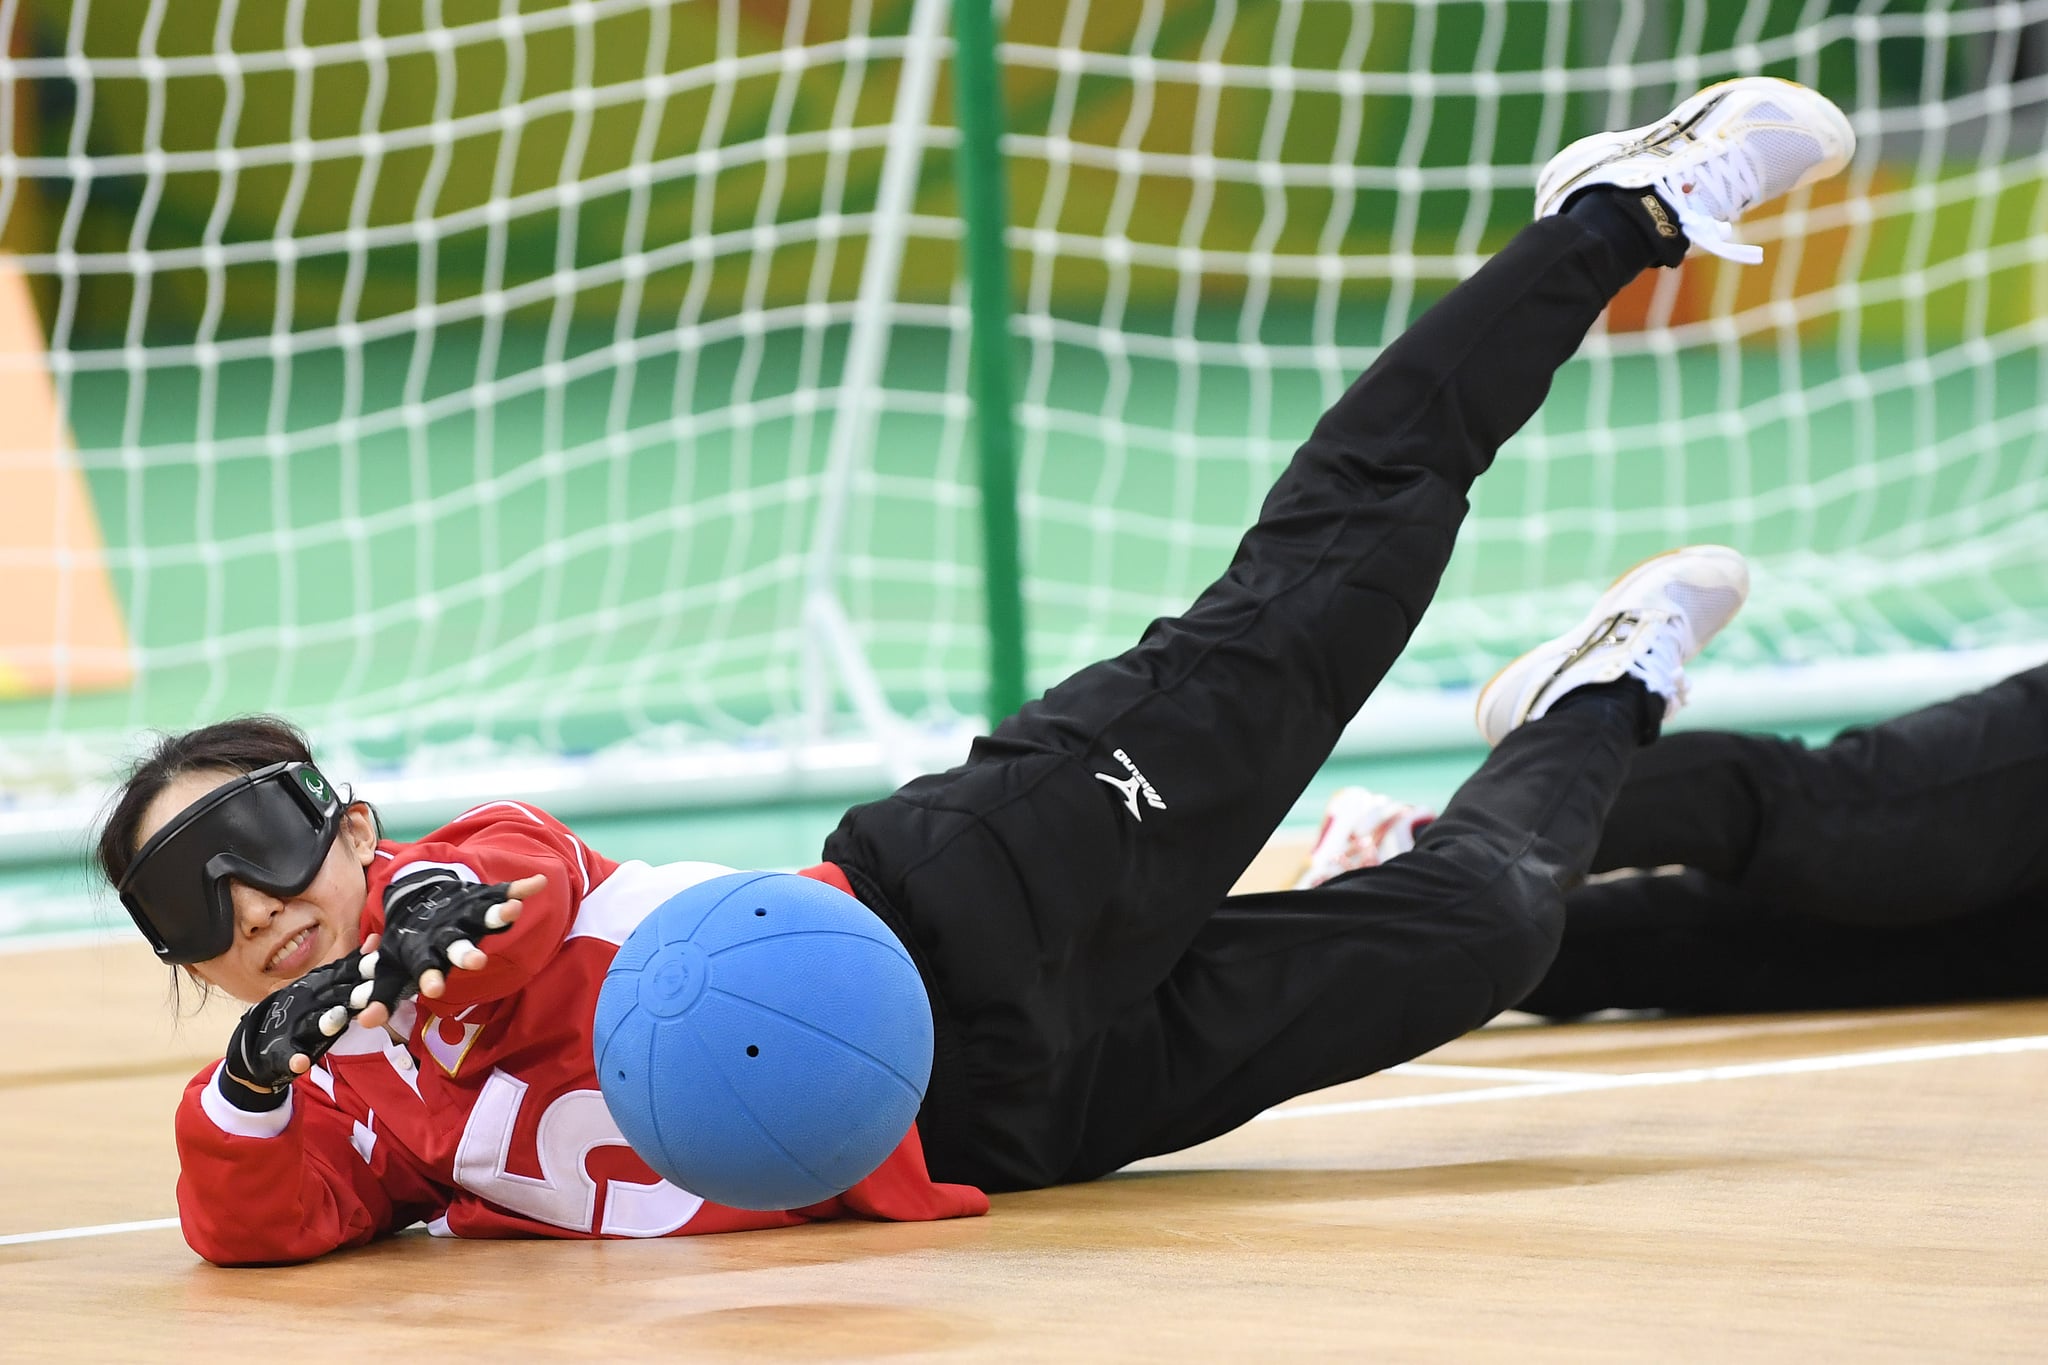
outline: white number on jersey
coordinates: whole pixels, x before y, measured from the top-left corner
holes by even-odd
[[[664,1236],[685,1226],[705,1200],[667,1182],[644,1183],[609,1180],[602,1227],[593,1227],[598,1185],[584,1167],[589,1153],[599,1146],[626,1145],[598,1090],[580,1089],[561,1094],[541,1116],[535,1137],[540,1177],[511,1173],[506,1166],[517,1121],[529,1087],[525,1082],[495,1069],[485,1082],[463,1132],[454,1163],[454,1178],[462,1187],[499,1206],[529,1218],[574,1231],[636,1237]]]

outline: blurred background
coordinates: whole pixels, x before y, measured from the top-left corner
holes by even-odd
[[[75,864],[106,782],[144,734],[267,709],[310,727],[326,764],[413,832],[485,796],[539,799],[614,856],[799,864],[846,803],[959,754],[986,716],[990,661],[961,167],[952,0],[385,0],[0,0],[8,48],[0,183],[0,546],[11,580],[0,631],[0,938],[99,923]],[[1437,605],[1328,776],[1438,801],[1473,762],[1469,691],[1635,559],[1687,540],[1735,544],[1757,563],[1754,604],[1699,672],[1695,720],[1817,733],[1963,688],[2048,654],[2048,418],[2042,414],[2048,3],[1506,0],[1405,4],[1320,0],[1044,0],[998,13],[1007,245],[979,265],[1005,277],[1011,408],[978,417],[1016,435],[1024,660],[1033,691],[1122,646],[1216,575],[1293,445],[1377,349],[1527,220],[1536,169],[1573,137],[1652,120],[1703,83],[1749,72],[1798,78],[1849,110],[1861,144],[1851,171],[1742,225],[1763,266],[1700,260],[1637,281],[1482,487]]]

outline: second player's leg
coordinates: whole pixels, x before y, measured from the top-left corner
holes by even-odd
[[[931,944],[937,971],[965,983],[987,976],[987,933],[1021,939],[1033,956],[1029,971],[1063,974],[1087,1008],[1140,996],[1160,980],[1325,760],[1342,730],[1399,654],[1433,595],[1466,509],[1465,492],[1541,403],[1555,374],[1617,291],[1652,258],[1647,243],[1628,261],[1608,235],[1567,216],[1536,222],[1400,336],[1323,417],[1271,491],[1225,574],[1180,615],[1156,621],[1130,651],[1079,671],[978,741],[963,768],[912,781],[886,801],[852,811],[824,849],[828,859],[862,868],[877,889],[907,907],[913,933]],[[946,859],[945,886],[911,885],[936,843],[959,839],[986,851]],[[963,915],[987,926],[981,938],[939,926]],[[994,925],[1001,908],[1014,903],[1031,922]]]
[[[1603,308],[1643,262],[1621,263],[1606,241],[1566,218],[1533,225],[1398,339],[1321,420],[1273,489],[1225,575],[1179,616],[1155,622],[1137,646],[1060,684],[997,731],[991,744],[1058,750],[1104,774],[1101,809],[1124,831],[1131,889],[1155,888],[1159,900],[1214,904],[1323,764],[1342,730],[1398,657],[1434,594],[1466,510],[1466,493],[1504,441],[1526,423]],[[1124,783],[1143,774],[1133,806]]]
[[[1345,725],[1401,651],[1435,589],[1466,508],[1465,491],[1540,403],[1555,373],[1620,286],[1637,272],[1602,235],[1567,217],[1536,223],[1400,337],[1322,419],[1271,492],[1227,572],[1182,615],[1156,622],[1131,651],[1083,670],[978,741],[963,767],[913,781],[885,800],[851,810],[822,850],[903,933],[931,982],[943,1053],[921,1122],[934,1172],[948,1179],[984,1179],[972,1162],[1007,1140],[998,1124],[962,1131],[971,1093],[1060,1066],[1074,1048],[1159,986],[1325,759]],[[1036,1154],[1015,1165],[1045,1169]]]
[[[1563,943],[1548,973],[1518,1007],[1542,1015],[1569,1019],[1607,1009],[1651,1009],[1682,1014],[1883,1008],[2048,994],[2048,907],[2025,899],[1939,922],[1897,927],[1859,927],[1761,907],[1748,894],[1695,870],[1674,874],[1628,876],[1581,886],[1566,897]]]
[[[1006,1174],[1009,1185],[1083,1179],[1226,1132],[1292,1096],[1373,1073],[1462,1035],[1516,1002],[1542,977],[1563,931],[1563,891],[1581,878],[1642,727],[1640,699],[1616,688],[1582,692],[1547,716],[1509,735],[1422,834],[1413,850],[1386,864],[1345,874],[1314,890],[1235,897],[1222,904],[1165,982],[1065,1064],[1059,1092],[1049,1104],[1025,1085],[1012,1113],[993,1095],[994,1116],[1008,1131],[1037,1139],[1018,1148],[1045,1162],[1056,1152],[1057,1168]]]
[[[2041,810],[2048,809],[2048,665],[2010,678],[1988,689],[1850,732],[1818,750],[1778,738],[1708,732],[1676,734],[1638,758],[1615,806],[1594,869],[1688,865],[1740,891],[1750,904],[1854,924],[1880,926],[1930,922],[2035,896],[2048,916],[2048,841],[2040,837]]]
[[[1296,1094],[1381,1070],[1474,1028],[1533,988],[1548,965],[1563,926],[1562,893],[1584,876],[1631,758],[1685,698],[1684,667],[1740,611],[1749,578],[1741,557],[1723,546],[1679,549],[1637,565],[1608,588],[1576,626],[1509,663],[1481,693],[1476,715],[1494,752],[1407,852],[1389,862],[1341,873],[1314,889],[1233,899],[1207,917],[1185,953],[1151,988],[1043,1064],[982,1087],[985,1169],[973,1178],[1008,1185],[1083,1178],[1215,1135]]]

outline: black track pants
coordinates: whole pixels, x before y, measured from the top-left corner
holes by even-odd
[[[1564,950],[1526,1009],[1571,1016],[1613,1006],[1693,1012],[1884,1006],[2048,993],[2048,666],[2014,676],[1988,689],[1851,732],[1816,750],[1778,738],[1709,732],[1673,735],[1637,757],[1602,838],[1596,869],[1684,865],[1683,876],[1633,877],[1587,885],[1569,897]]]
[[[1635,712],[1619,698],[1568,708],[1514,736],[1414,853],[1384,869],[1311,892],[1225,901],[1229,888],[1319,770],[1343,728],[1398,656],[1434,593],[1465,512],[1467,488],[1542,402],[1554,374],[1637,265],[1568,217],[1539,221],[1416,322],[1328,411],[1277,482],[1226,573],[1179,616],[1156,621],[1130,651],[1080,671],[976,743],[966,764],[850,812],[823,849],[911,947],[932,991],[941,1043],[920,1126],[933,1175],[1003,1190],[1087,1178],[1226,1130],[1280,1099],[1399,1062],[1481,1023],[1540,979],[1559,934],[1560,887],[1581,873],[1635,740]]]

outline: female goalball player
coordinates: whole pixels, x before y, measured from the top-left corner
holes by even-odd
[[[1426,608],[1450,553],[1470,486],[1529,417],[1607,302],[1644,267],[1679,263],[1689,245],[1748,260],[1729,228],[1746,208],[1842,169],[1854,148],[1851,127],[1831,102],[1791,83],[1753,77],[1702,90],[1658,124],[1573,143],[1538,177],[1536,222],[1394,342],[1321,420],[1278,481],[1224,577],[1122,655],[1080,671],[976,743],[966,763],[848,812],[809,874],[850,891],[888,924],[920,966],[938,1038],[930,1086],[918,1120],[883,1168],[825,1205],[767,1215],[719,1208],[653,1178],[612,1127],[591,1069],[591,1010],[607,963],[639,915],[713,866],[613,864],[543,813],[510,801],[482,806],[416,844],[380,842],[370,808],[341,799],[288,726],[256,718],[168,738],[134,772],[99,841],[102,869],[161,958],[251,1003],[221,1062],[192,1081],[177,1117],[183,1228],[196,1251],[215,1262],[290,1261],[363,1242],[421,1219],[454,1235],[643,1236],[777,1225],[846,1214],[918,1220],[984,1212],[983,1193],[1082,1180],[1224,1133],[1285,1098],[1385,1069],[1475,1027],[1533,987],[1556,949],[1562,888],[1581,877],[1631,756],[1684,697],[1682,665],[1735,613],[1747,586],[1740,556],[1711,546],[1659,557],[1616,582],[1579,630],[1524,655],[1487,689],[1480,721],[1497,749],[1407,856],[1306,891],[1225,899],[1230,886],[1313,777]]]

